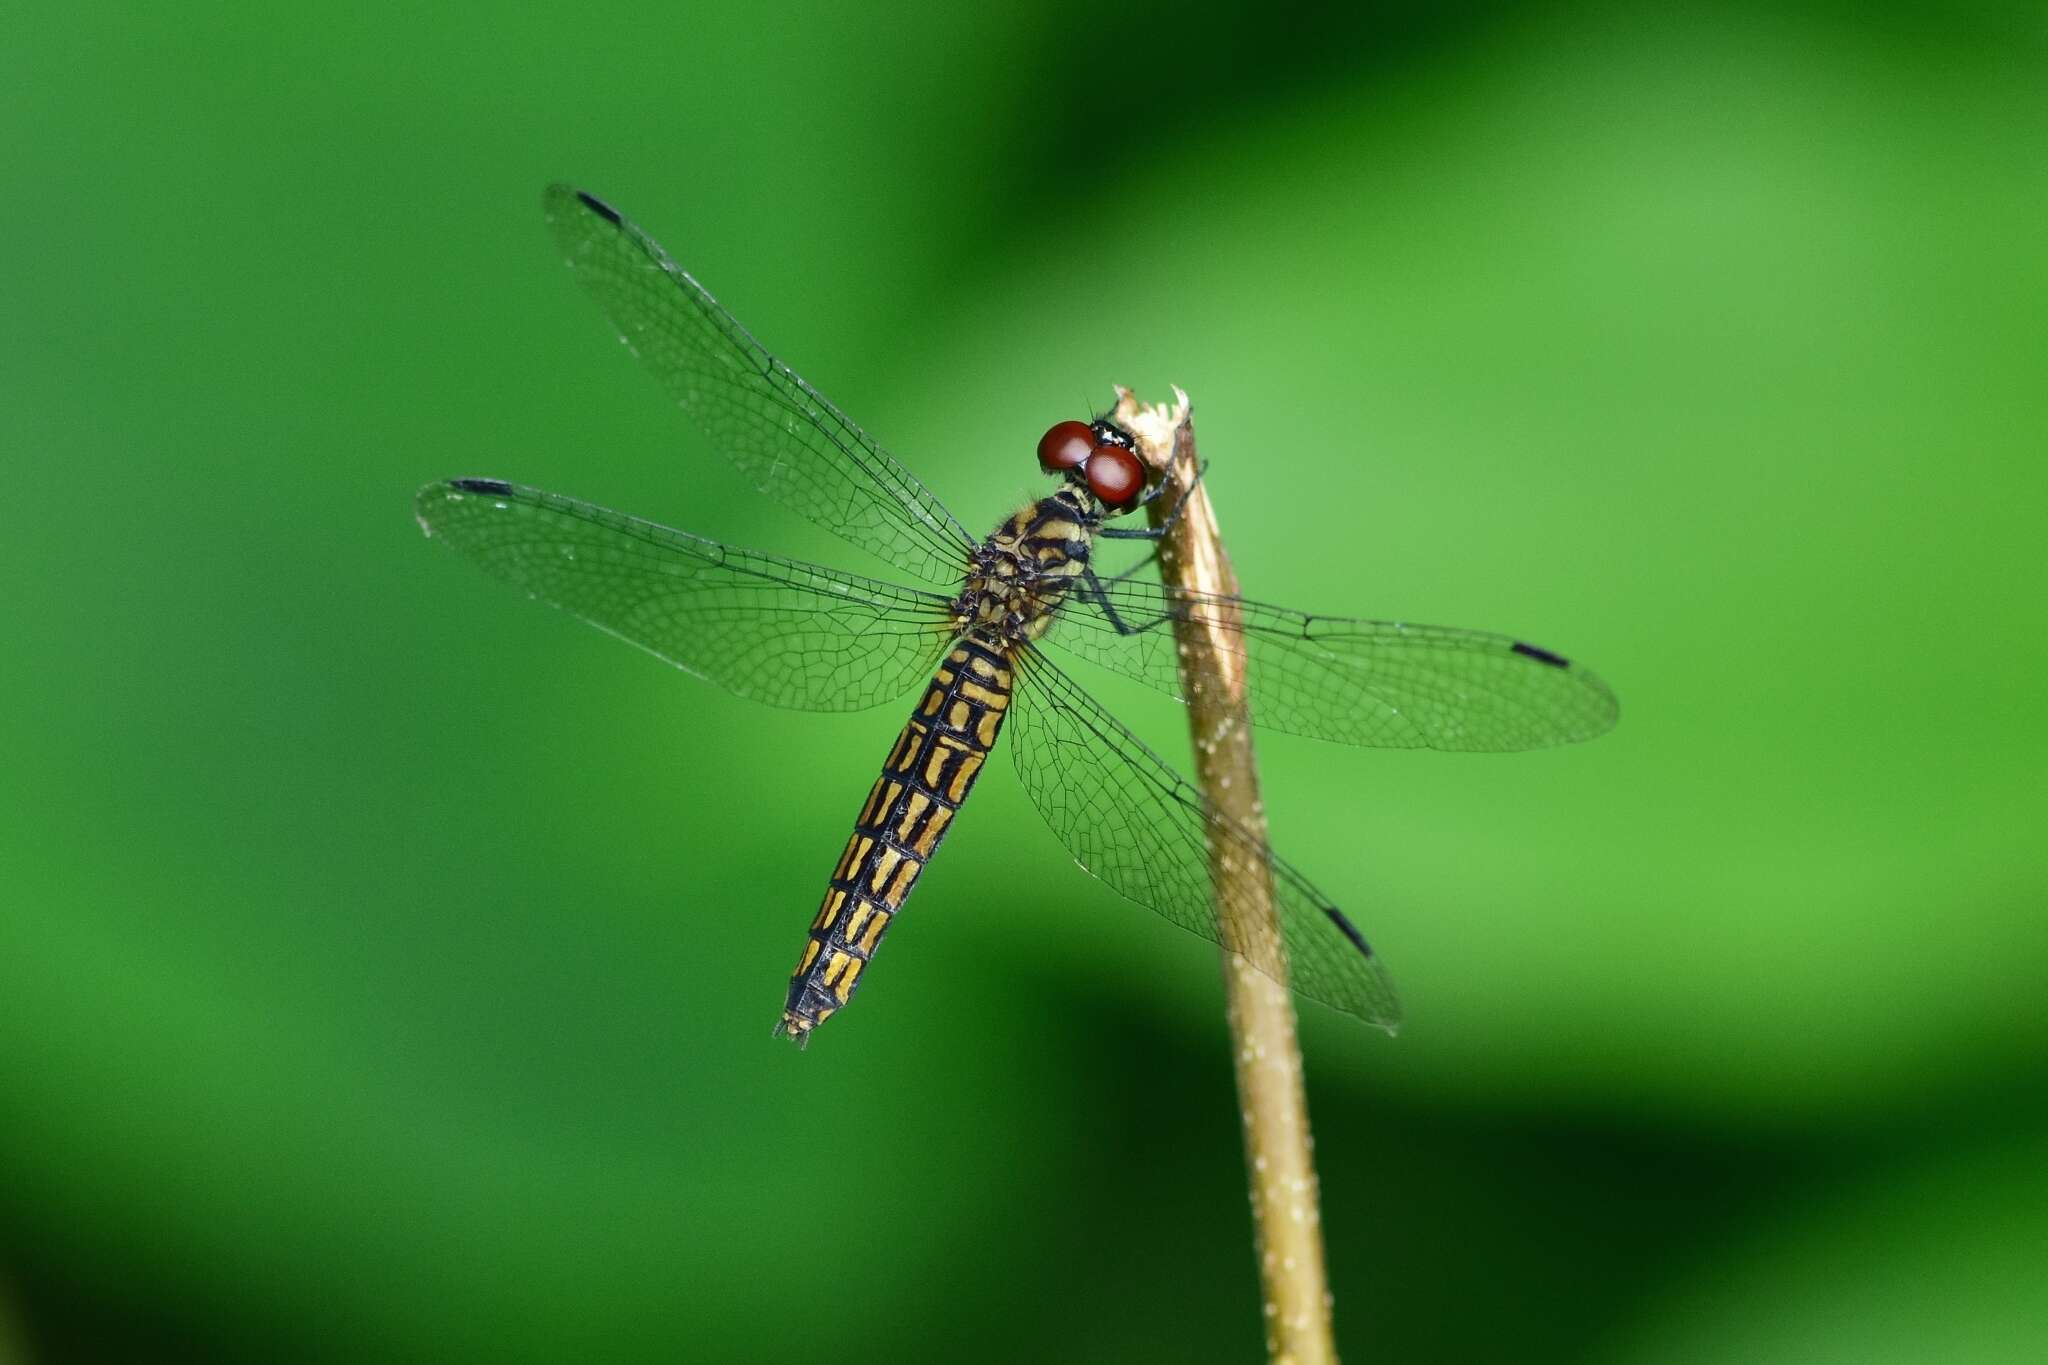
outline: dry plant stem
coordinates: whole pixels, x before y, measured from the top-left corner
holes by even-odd
[[[1277,1365],[1332,1365],[1336,1360],[1320,1224],[1319,1197],[1294,1011],[1288,989],[1252,966],[1243,953],[1225,947],[1223,965],[1263,1295],[1268,1356]],[[1192,731],[1196,779],[1211,809],[1264,841],[1266,828],[1253,753],[1242,654],[1226,648],[1215,627],[1197,620],[1174,623]],[[1189,401],[1177,387],[1174,406],[1146,408],[1120,386],[1114,418],[1136,436],[1147,464],[1166,472],[1167,486],[1147,509],[1155,527],[1186,493],[1178,520],[1161,545],[1159,573],[1169,589],[1236,598],[1239,592],[1204,485],[1195,482],[1198,465]],[[1240,947],[1260,939],[1280,939],[1269,867],[1235,858],[1221,841],[1212,841],[1211,872],[1218,887],[1231,886],[1233,903],[1261,906],[1264,913],[1225,928]]]

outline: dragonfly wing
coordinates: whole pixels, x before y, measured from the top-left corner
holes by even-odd
[[[1273,855],[1265,841],[1210,809],[1198,791],[1034,647],[1018,651],[1016,698],[1009,723],[1014,761],[1029,796],[1082,867],[1127,898],[1156,911],[1177,925],[1245,955],[1261,970],[1305,995],[1391,1031],[1399,1024],[1400,1008],[1386,969],[1348,919],[1293,867]],[[1242,887],[1220,890],[1211,875],[1211,841],[1229,856],[1269,866],[1285,949],[1263,934],[1240,929],[1258,910],[1244,901]]]
[[[421,529],[479,563],[488,572],[669,662],[745,696],[787,708],[823,711],[859,710],[899,696],[927,678],[953,637],[948,599],[926,592],[726,545],[563,496],[493,480],[465,479],[427,485],[415,497]]]
[[[763,491],[848,541],[936,584],[957,583],[973,541],[929,489],[796,373],[772,355],[646,233],[593,195],[557,184],[544,195],[547,219],[568,265],[607,314],[624,342],[708,436]]]
[[[1128,580],[1103,584],[1100,600],[1080,590],[1069,594],[1047,639],[1073,653],[1182,698],[1210,683],[1200,674],[1183,681],[1173,628],[1176,618],[1220,625],[1246,666],[1252,719],[1263,727],[1344,743],[1375,747],[1479,751],[1526,750],[1592,738],[1615,726],[1619,702],[1597,675],[1555,653],[1506,636],[1451,628],[1315,615],[1238,599],[1186,592],[1153,583]]]

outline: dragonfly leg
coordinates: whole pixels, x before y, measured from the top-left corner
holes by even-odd
[[[1143,528],[1102,528],[1097,531],[1098,536],[1106,538],[1143,540],[1151,542],[1152,548],[1146,555],[1109,579],[1110,582],[1119,582],[1132,576],[1156,560],[1165,536],[1175,525],[1187,505],[1188,498],[1206,471],[1207,462],[1203,461],[1198,467],[1196,477],[1181,494],[1159,526]],[[1160,486],[1149,493],[1145,502],[1157,497]]]
[[[1135,624],[1125,620],[1116,609],[1106,590],[1103,580],[1088,566],[1080,575],[1082,588],[1112,626],[1120,635],[1132,635],[1149,631],[1175,618],[1175,613],[1168,611],[1144,622]],[[1108,581],[1114,582],[1128,576],[1129,570]]]
[[[1163,538],[1177,522],[1185,508],[1189,497],[1200,482],[1207,469],[1207,461],[1203,461],[1198,467],[1196,476],[1180,494],[1159,526],[1140,528],[1122,528],[1104,527],[1095,533],[1102,538],[1157,541]],[[1158,497],[1165,487],[1162,482],[1148,490],[1134,506],[1145,506]]]

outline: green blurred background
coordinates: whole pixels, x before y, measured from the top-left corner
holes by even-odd
[[[1303,1017],[1340,1341],[1350,1361],[2023,1361],[2048,1351],[2048,859],[2042,856],[2048,381],[2048,21],[2034,5],[1540,5],[849,7],[802,1],[713,7],[15,7],[0,62],[9,192],[0,208],[0,458],[5,464],[0,871],[0,1361],[1213,1361],[1257,1359],[1262,1339],[1214,954],[1074,871],[1006,772],[988,781],[856,1005],[802,1055],[767,1036],[821,884],[900,717],[760,711],[509,592],[417,534],[412,489],[454,473],[512,477],[739,542],[868,565],[748,489],[667,407],[553,257],[538,215],[543,183],[573,178],[630,212],[979,529],[1036,487],[1030,443],[1123,383],[1195,394],[1213,493],[1249,593],[1302,607],[1512,630],[1591,662],[1624,698],[1621,729],[1581,749],[1502,758],[1346,751],[1276,737],[1261,750],[1277,843],[1357,915],[1397,970],[1411,1022],[1397,1041],[1310,1006]],[[1086,675],[1161,746],[1183,742],[1171,703]]]

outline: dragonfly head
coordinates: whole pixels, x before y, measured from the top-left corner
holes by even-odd
[[[1060,422],[1049,429],[1038,442],[1038,459],[1043,472],[1063,477],[1069,483],[1086,489],[1113,517],[1130,511],[1140,504],[1147,486],[1147,467],[1135,452],[1131,436],[1106,420],[1099,419],[1091,423],[1074,420]]]

